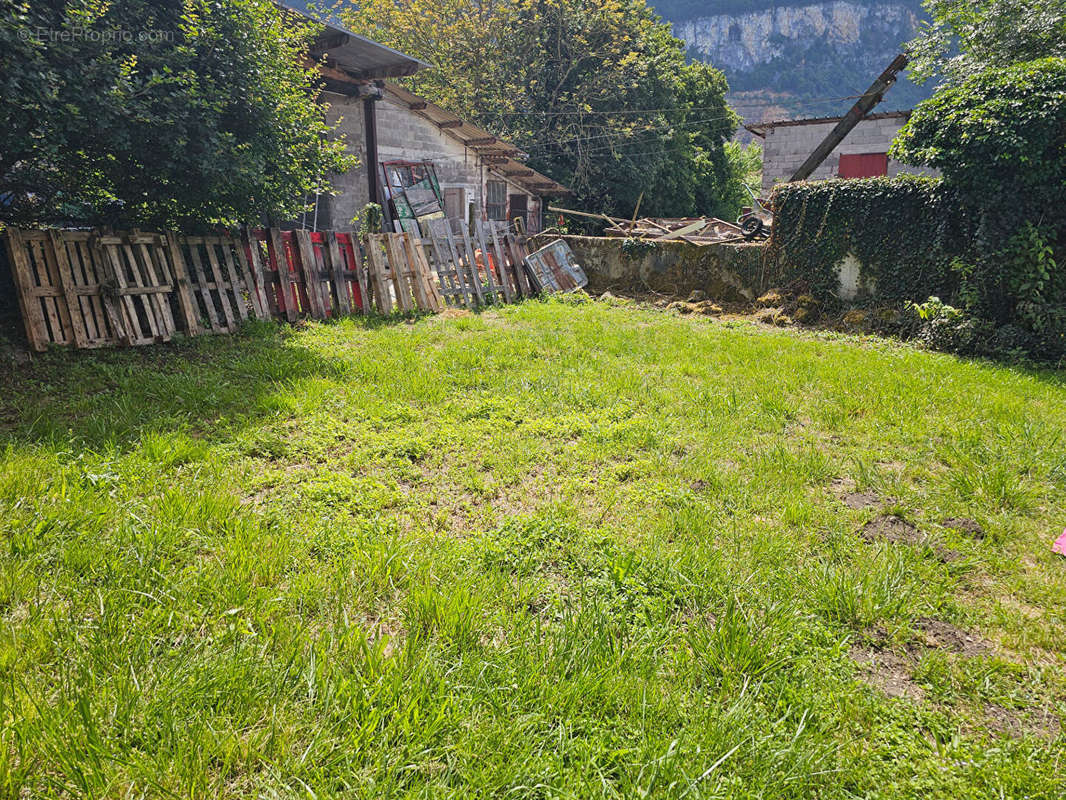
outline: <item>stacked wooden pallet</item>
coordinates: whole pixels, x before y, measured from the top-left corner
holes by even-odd
[[[495,302],[512,302],[518,298],[532,296],[535,292],[524,264],[527,253],[523,239],[506,231],[506,225],[500,226],[494,223],[476,222],[472,235],[464,225],[455,230],[449,220],[440,219],[430,222],[426,249],[438,278],[441,296],[447,305],[471,308]]]
[[[351,233],[333,232],[283,231],[275,228],[205,236],[152,233],[6,229],[4,239],[29,342],[36,351],[55,344],[84,348],[164,342],[177,334],[231,333],[248,319],[326,319],[354,313],[435,312],[447,306],[475,307],[529,296],[534,293],[523,263],[526,255],[524,240],[486,223],[456,233],[442,220],[425,240],[407,233],[372,234],[361,241]]]

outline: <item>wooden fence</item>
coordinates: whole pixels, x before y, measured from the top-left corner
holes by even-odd
[[[56,344],[84,348],[164,342],[177,333],[188,335],[233,332],[247,319],[326,319],[351,314],[438,311],[447,306],[471,308],[530,296],[540,290],[540,283],[526,265],[525,240],[492,223],[477,224],[474,231],[453,231],[446,219],[433,222],[425,239],[406,233],[371,234],[362,240],[346,232],[264,229],[205,236],[165,233],[6,229],[7,253],[30,346],[39,351]]]

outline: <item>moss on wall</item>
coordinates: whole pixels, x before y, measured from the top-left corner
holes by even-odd
[[[543,235],[530,239],[530,251],[561,237],[568,243],[589,279],[588,293],[597,294],[605,291],[644,292],[651,291],[672,296],[684,296],[694,290],[702,290],[712,299],[729,301],[751,300],[767,288],[766,247],[762,244],[699,245],[673,241],[660,243],[601,237]]]

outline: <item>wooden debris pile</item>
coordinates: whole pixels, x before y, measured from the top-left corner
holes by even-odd
[[[411,233],[371,234],[362,240],[347,232],[265,229],[196,236],[165,233],[6,229],[3,236],[29,344],[36,351],[55,344],[83,348],[168,342],[175,334],[192,335],[233,332],[248,319],[328,319],[355,313],[436,312],[447,306],[474,308],[559,289],[527,264],[526,238],[493,223],[478,223],[472,233],[463,227],[456,231],[443,219],[423,238]]]
[[[597,220],[608,223],[603,235],[610,237],[622,237],[653,241],[666,241],[679,240],[700,245],[729,243],[744,241],[747,237],[739,225],[714,217],[658,218],[635,217],[627,219],[550,206],[548,211]]]

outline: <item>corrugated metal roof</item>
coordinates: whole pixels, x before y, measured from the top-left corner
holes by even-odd
[[[412,112],[435,124],[443,133],[477,153],[482,158],[489,170],[536,195],[549,195],[572,194],[568,188],[529,167],[523,162],[528,156],[512,144],[500,139],[490,132],[464,120],[453,113],[398,85],[389,83],[384,90],[398,103],[405,106]]]
[[[306,0],[274,0],[278,6],[323,25],[325,29],[314,44],[315,55],[325,54],[333,66],[343,70],[355,78],[370,80],[408,76],[433,65],[354,33],[310,8]]]

